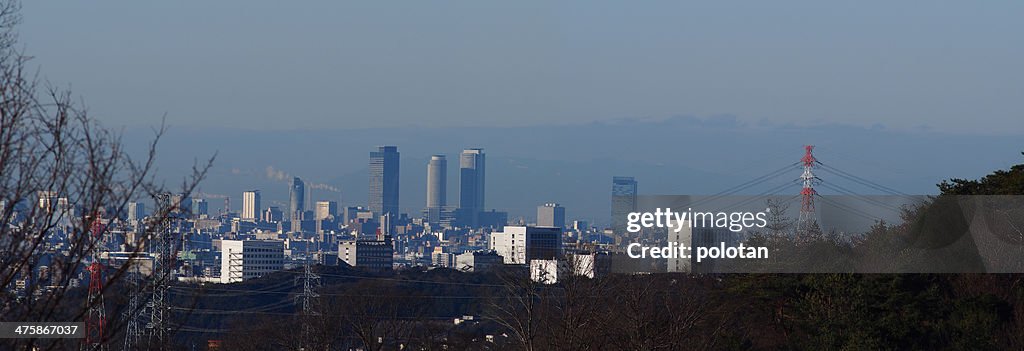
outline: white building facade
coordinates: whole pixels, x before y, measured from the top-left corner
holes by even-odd
[[[221,245],[221,283],[233,283],[256,278],[284,269],[284,242],[277,240],[222,240]]]
[[[504,264],[526,265],[531,260],[552,260],[557,259],[561,256],[562,244],[562,228],[548,227],[514,226],[505,226],[503,231],[491,233],[491,237],[489,241],[489,249],[494,251],[503,258]]]

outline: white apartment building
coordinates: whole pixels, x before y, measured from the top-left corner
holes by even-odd
[[[505,226],[502,232],[493,232],[489,241],[489,249],[493,250],[502,257],[505,264],[527,264],[532,260],[553,260],[561,257],[562,241],[562,228],[550,227],[516,226]]]
[[[222,240],[221,245],[221,283],[233,283],[260,277],[270,273],[284,269],[284,242],[277,240]]]

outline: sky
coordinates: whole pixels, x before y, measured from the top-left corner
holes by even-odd
[[[516,127],[555,124],[562,125],[631,118],[731,115],[747,122],[876,126],[898,130],[1007,135],[1024,135],[1024,2],[880,1],[836,2],[812,1],[518,1],[496,2],[468,1],[316,1],[286,2],[262,0],[186,1],[25,1],[20,41],[45,79],[57,86],[69,86],[86,101],[92,113],[109,126],[156,125],[164,115],[172,126],[274,130],[446,126]]]

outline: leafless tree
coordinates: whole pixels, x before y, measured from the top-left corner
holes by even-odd
[[[600,349],[603,341],[599,329],[607,315],[606,314],[604,299],[614,291],[609,287],[612,280],[595,277],[597,255],[579,255],[567,257],[565,272],[558,277],[558,285],[553,288],[547,296],[550,313],[546,313],[543,329],[547,334],[548,349],[571,350],[583,350]]]
[[[149,218],[148,231],[124,238],[113,238],[113,229],[119,226],[128,202],[161,197],[169,191],[153,175],[157,144],[165,128],[155,128],[153,141],[136,157],[122,145],[120,134],[104,127],[89,115],[83,103],[77,102],[70,91],[42,84],[38,78],[27,72],[28,57],[18,49],[15,28],[19,21],[19,3],[15,0],[0,0],[0,290],[0,321],[82,321],[89,309],[83,297],[88,278],[85,268],[116,242],[124,241],[123,249],[138,254],[150,245],[154,232],[174,220],[177,204],[156,207]],[[105,266],[103,273],[105,295],[122,279],[133,264],[130,260],[122,264]],[[0,339],[0,347],[55,349],[67,345],[44,340]],[[209,162],[198,164],[176,192],[187,195],[204,176],[213,158]],[[103,338],[108,339],[119,326],[117,309],[109,309]],[[149,276],[146,283],[152,285],[167,277],[162,275]]]
[[[322,314],[337,317],[338,328],[333,329],[356,346],[366,350],[396,349],[408,343],[415,325],[424,319],[423,303],[427,297],[420,297],[417,291],[402,288],[396,284],[388,282],[365,280],[347,290],[344,295],[330,295],[323,299],[324,308]]]
[[[541,324],[545,290],[543,284],[530,279],[528,272],[512,268],[506,268],[499,273],[503,287],[488,301],[486,315],[505,329],[509,331],[513,339],[517,341],[522,349],[529,351],[541,349],[540,344],[540,339],[542,332]]]

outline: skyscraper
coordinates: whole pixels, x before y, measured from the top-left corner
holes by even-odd
[[[258,220],[261,211],[260,198],[260,194],[259,190],[252,190],[243,192],[243,205],[241,217],[242,220],[254,222]]]
[[[471,148],[463,151],[460,157],[460,208],[466,213],[476,218],[479,212],[484,211],[485,179],[485,155],[481,148]]]
[[[140,221],[145,217],[145,204],[138,202],[128,202],[128,222],[133,225],[137,224]]]
[[[197,218],[199,218],[202,216],[208,215],[208,203],[205,199],[197,198],[192,198],[192,215]]]
[[[302,219],[302,214],[305,209],[305,188],[304,183],[299,177],[294,177],[290,187],[290,197],[289,218],[294,221]]]
[[[556,203],[547,203],[541,206],[538,206],[537,211],[537,227],[551,227],[564,228],[565,224],[565,208]]]
[[[440,212],[447,205],[446,200],[447,166],[446,156],[442,155],[433,155],[428,163],[427,172],[427,188],[426,209],[428,222],[433,223],[437,223],[440,219]]]
[[[400,156],[396,146],[379,146],[378,151],[370,152],[369,168],[370,172],[369,193],[368,205],[370,210],[378,215],[390,213],[396,216],[399,214],[399,164]]]
[[[172,213],[178,216],[190,216],[192,211],[191,207],[192,203],[190,196],[186,194],[182,193],[174,194],[170,197],[172,206],[174,206]]]
[[[627,177],[615,176],[612,183],[611,212],[611,222],[613,231],[615,235],[621,235],[626,233],[627,217],[629,212],[635,212],[637,208],[637,181],[632,177]]]

